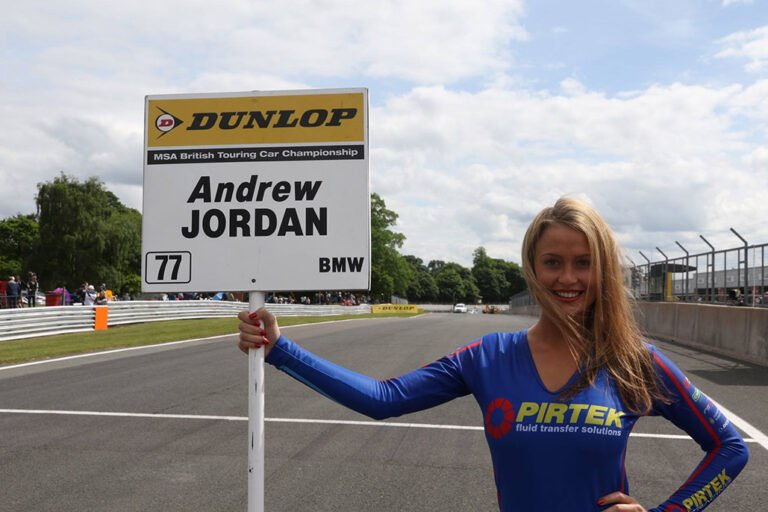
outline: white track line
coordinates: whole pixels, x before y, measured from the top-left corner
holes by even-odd
[[[768,436],[746,421],[731,411],[727,409],[717,402],[710,399],[713,404],[737,427],[746,434],[751,437],[751,441],[755,442],[761,445],[764,449],[768,450]]]
[[[223,335],[149,345],[82,354],[0,367],[0,371],[36,365],[52,363],[62,361],[137,350],[159,348],[233,336],[237,333]],[[768,436],[758,429],[740,417],[713,400],[711,401],[725,414],[736,427],[751,437],[745,441],[758,443],[768,451]],[[372,425],[389,426],[412,426],[416,428],[441,428],[441,426],[435,426],[419,427],[420,424],[388,423],[380,422],[371,422]],[[688,438],[688,436],[673,437],[668,436],[648,434],[638,434],[632,433],[631,436],[643,437]],[[325,322],[323,324],[353,321],[358,319],[348,319]],[[281,329],[306,326],[316,324],[301,324],[283,327]],[[279,421],[290,422],[294,420],[286,419],[272,419],[266,418],[265,421]],[[321,423],[326,420],[296,420],[307,422]],[[482,430],[482,427],[456,427],[470,430],[476,428]],[[125,416],[130,413],[118,413],[114,415]],[[226,417],[212,417],[209,419],[223,419]],[[93,413],[97,414],[108,415],[112,413]],[[206,418],[204,417],[192,416],[189,418]],[[152,418],[157,415],[147,415]],[[368,424],[364,422],[360,424]]]
[[[110,412],[58,410],[0,409],[0,414],[28,414],[51,415],[108,417],[135,418],[207,420],[228,421],[248,421],[248,417],[234,416],[192,415],[177,414]],[[449,425],[371,421],[332,420],[285,418],[265,418],[265,422],[286,423],[344,425],[371,427],[386,427],[431,429],[477,431],[483,431],[484,427],[476,426]],[[630,433],[630,437],[663,439],[690,440],[690,436],[684,435],[656,434],[644,433]],[[746,442],[756,442],[762,444],[756,439],[745,439]]]

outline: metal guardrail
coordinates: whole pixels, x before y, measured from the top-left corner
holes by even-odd
[[[57,306],[15,309],[0,309],[0,341],[26,338],[52,334],[61,334],[93,330],[95,313],[95,308],[91,307]]]
[[[96,307],[108,307],[108,326],[112,326],[157,321],[198,318],[233,318],[242,310],[248,307],[248,303],[223,301],[126,301],[124,302],[113,302],[106,306],[56,306],[0,310],[0,341],[14,340],[41,336],[90,331],[94,330]],[[277,316],[326,316],[348,314],[366,314],[371,312],[370,305],[351,306],[342,306],[267,304],[267,309]]]

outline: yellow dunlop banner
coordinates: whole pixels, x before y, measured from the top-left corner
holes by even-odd
[[[147,147],[175,147],[332,142],[363,142],[365,137],[364,96],[362,92],[350,92],[341,94],[323,94],[267,95],[242,97],[156,98],[148,100],[146,120]]]
[[[372,313],[376,314],[385,313],[419,313],[424,311],[416,305],[406,304],[378,304],[370,306],[372,307]]]

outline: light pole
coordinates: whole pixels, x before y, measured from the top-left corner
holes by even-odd
[[[687,301],[688,291],[689,269],[689,252],[677,241],[674,242],[685,252],[686,256],[686,268],[685,291],[685,295]]]
[[[646,293],[649,301],[651,299],[650,285],[651,283],[650,264],[650,260],[646,257],[642,251],[638,251],[641,256],[646,260],[648,266],[648,270],[646,275],[647,277],[647,282]]]
[[[735,229],[731,227],[730,229],[744,244],[744,259],[743,261],[745,270],[744,273],[744,291],[745,303],[748,296],[748,247],[749,247],[748,243]],[[754,295],[753,297],[753,306],[754,304]]]
[[[699,235],[702,240],[711,248],[711,265],[707,265],[711,268],[711,287],[710,302],[715,302],[715,268],[714,270],[715,264],[715,248],[702,235]]]
[[[656,246],[657,251],[663,255],[665,259],[664,271],[664,275],[662,280],[663,296],[663,301],[668,301],[668,298],[671,298],[672,292],[671,289],[668,297],[667,292],[667,280],[669,277],[669,269],[668,262],[669,260],[667,256],[661,249]]]
[[[637,270],[637,266],[635,262],[627,255],[625,255],[626,259],[631,263],[632,267],[631,271],[630,272],[630,284],[634,294],[635,288],[635,273]],[[639,287],[639,281],[638,283],[638,289]]]

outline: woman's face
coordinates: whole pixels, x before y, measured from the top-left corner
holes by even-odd
[[[596,278],[593,270],[590,249],[586,236],[581,232],[570,228],[562,224],[554,224],[545,228],[536,246],[534,266],[537,281],[550,293],[552,298],[561,306],[566,314],[573,316],[581,316],[591,307],[595,300],[595,288]]]

